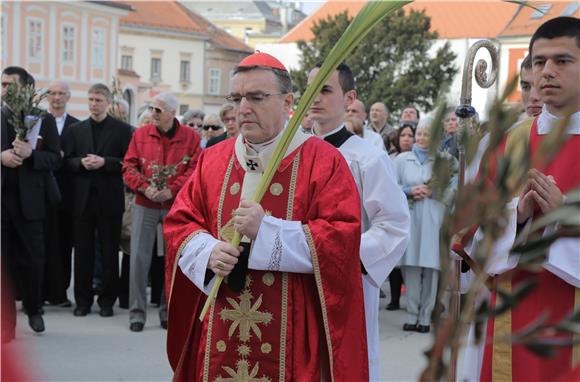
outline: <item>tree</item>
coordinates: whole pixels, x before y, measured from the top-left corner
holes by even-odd
[[[424,110],[430,110],[442,91],[445,93],[458,70],[453,64],[455,57],[448,42],[432,53],[433,46],[438,36],[437,32],[430,31],[430,18],[422,11],[411,11],[407,13],[400,10],[389,15],[368,34],[345,62],[353,71],[359,96],[368,106],[375,102],[384,102],[389,108],[392,114],[397,115],[407,104],[413,104]],[[302,54],[300,70],[291,72],[297,94],[303,93],[306,86],[308,71],[317,64],[321,64],[352,20],[346,12],[330,17],[315,24],[312,29],[314,36],[312,42],[299,41],[298,46]]]

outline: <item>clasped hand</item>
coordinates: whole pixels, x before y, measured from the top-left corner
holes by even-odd
[[[418,201],[427,198],[431,197],[432,193],[431,189],[426,185],[422,184],[423,185],[418,185],[411,188],[411,193],[413,197],[414,200]]]
[[[25,159],[32,155],[32,147],[30,143],[23,141],[18,138],[16,138],[12,143],[13,148],[5,150],[1,154],[1,161],[4,166],[11,168],[15,168],[21,165]]]
[[[161,190],[159,190],[154,186],[149,185],[151,186],[148,186],[144,193],[147,198],[152,201],[158,203],[162,203],[168,200],[172,199],[173,196],[169,188],[165,188]]]
[[[528,170],[528,180],[520,196],[517,208],[517,220],[520,224],[524,222],[533,215],[534,203],[536,203],[544,214],[554,209],[563,203],[563,196],[554,179],[551,175],[547,176],[541,172],[535,169]]]
[[[96,170],[104,166],[105,162],[104,158],[97,155],[91,154],[87,154],[87,156],[81,159],[81,163],[86,170]]]

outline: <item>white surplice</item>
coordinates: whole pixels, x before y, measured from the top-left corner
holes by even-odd
[[[352,136],[338,148],[348,163],[358,188],[361,199],[361,218],[362,232],[360,252],[361,261],[367,272],[363,277],[363,286],[369,359],[369,375],[372,382],[380,379],[379,298],[379,288],[404,254],[409,237],[410,221],[408,206],[405,195],[398,185],[394,167],[389,157],[384,150],[369,144],[358,136]]]

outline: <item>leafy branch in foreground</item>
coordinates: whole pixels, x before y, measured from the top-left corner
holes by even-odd
[[[566,119],[545,138],[541,148],[532,158],[529,153],[527,136],[517,136],[515,131],[511,131],[519,113],[515,110],[504,107],[504,101],[516,85],[516,77],[490,110],[487,135],[488,145],[481,159],[478,178],[470,184],[461,187],[448,207],[446,217],[441,228],[440,240],[441,273],[438,299],[442,300],[444,291],[455,290],[457,281],[451,269],[450,249],[453,241],[458,241],[471,227],[478,226],[483,236],[476,251],[469,260],[475,267],[476,276],[468,290],[459,319],[450,314],[435,323],[434,344],[428,352],[429,364],[420,377],[421,381],[439,380],[449,375],[450,354],[457,353],[463,344],[467,325],[474,323],[476,338],[481,340],[482,325],[488,317],[496,317],[514,309],[537,285],[532,277],[510,291],[498,289],[498,303],[491,309],[487,303],[476,306],[476,297],[489,287],[489,275],[484,271],[491,263],[494,245],[503,236],[508,220],[506,205],[519,193],[527,180],[528,170],[551,159],[565,140]],[[580,190],[574,190],[566,196],[567,203],[538,219],[523,230],[517,238],[512,251],[521,257],[516,269],[535,270],[545,261],[549,247],[558,237],[580,237]],[[556,346],[570,346],[572,340],[548,338],[553,333],[578,332],[580,312],[576,311],[556,324],[549,324],[539,316],[533,325],[502,340],[511,343],[522,343],[531,351],[544,356],[551,355]],[[468,153],[478,147],[484,135],[477,127],[461,137],[462,144],[466,147],[468,163],[474,157]],[[444,162],[434,164],[433,174],[442,184],[449,180],[448,165]],[[559,227],[552,233],[544,236],[533,234],[557,222]],[[431,137],[441,135],[442,123],[435,121],[432,126]],[[509,148],[502,153],[498,151],[506,141],[507,134],[514,134],[514,138],[507,138]],[[501,274],[499,280],[510,280],[515,270]],[[432,150],[436,150],[434,141]]]
[[[34,125],[46,115],[46,111],[40,108],[40,104],[47,96],[49,92],[42,90],[37,90],[33,84],[21,86],[15,83],[11,83],[8,87],[4,100],[9,107],[11,112],[9,116],[9,121],[13,127],[19,140],[25,141],[28,133],[34,126]]]

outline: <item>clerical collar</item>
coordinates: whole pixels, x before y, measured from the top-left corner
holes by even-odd
[[[554,115],[548,111],[545,104],[538,118],[537,127],[537,131],[538,135],[546,135],[550,132],[553,127],[557,127],[559,122],[565,118],[563,117],[559,117]],[[580,135],[580,112],[575,112],[570,116],[570,120],[568,126],[567,133],[571,135]]]
[[[278,135],[277,135],[269,141],[257,144],[251,143],[244,138],[243,141],[250,154],[259,153],[269,146],[275,142],[281,137],[285,130],[287,125],[287,122],[284,127],[279,133]]]
[[[321,136],[320,137],[331,144],[337,148],[339,147],[350,138],[353,134],[347,130],[345,126],[341,126],[336,129],[328,133]]]

